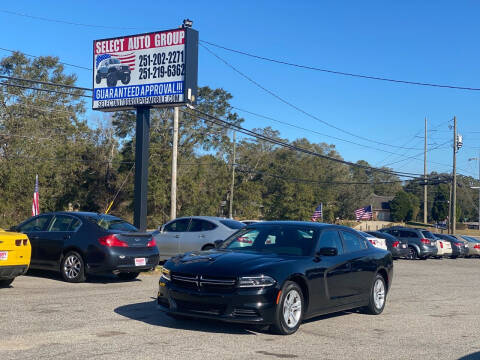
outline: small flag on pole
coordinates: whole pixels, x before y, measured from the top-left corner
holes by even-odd
[[[320,205],[318,205],[313,214],[311,220],[313,222],[317,221],[317,219],[322,218],[323,220],[323,203],[320,203]]]
[[[40,215],[39,214],[39,194],[38,179],[38,175],[36,175],[35,183],[35,187],[33,196],[32,207],[32,216]]]
[[[368,206],[355,210],[355,214],[356,220],[371,220],[373,217],[372,207],[373,206],[369,205]]]

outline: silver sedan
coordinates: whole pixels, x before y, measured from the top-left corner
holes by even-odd
[[[239,229],[246,225],[235,220],[217,217],[201,216],[194,216],[192,217],[181,217],[164,224],[161,228],[153,233],[156,242],[160,253],[160,260],[166,260],[175,255],[191,251],[208,250],[215,247],[215,241],[220,240],[224,240]]]

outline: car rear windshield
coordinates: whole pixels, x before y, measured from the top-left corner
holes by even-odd
[[[421,232],[425,238],[429,239],[433,239],[433,240],[437,238],[429,231],[423,230]]]
[[[285,227],[281,226],[259,226],[259,227],[241,230],[230,237],[222,244],[221,249],[236,251],[252,251],[256,252],[298,256],[308,256],[312,254],[316,241],[316,230],[302,226],[301,227],[291,226]]]
[[[106,230],[129,231],[138,231],[138,229],[131,224],[119,218],[113,216],[105,215],[100,215],[97,217],[89,217],[89,219],[95,223],[100,227]]]
[[[233,229],[237,230],[242,228],[246,226],[246,225],[238,221],[225,219],[224,220],[220,220],[220,224],[221,223],[231,229]]]

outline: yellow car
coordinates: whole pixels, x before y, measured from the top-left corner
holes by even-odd
[[[15,277],[26,273],[29,267],[31,255],[31,245],[28,237],[24,234],[12,232],[7,232],[0,228],[0,287],[8,287],[13,281]]]

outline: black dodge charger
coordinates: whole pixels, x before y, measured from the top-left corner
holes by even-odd
[[[133,280],[138,276],[139,272],[155,268],[159,260],[159,253],[155,241],[150,233],[143,233],[126,221],[114,216],[87,212],[53,212],[33,217],[10,229],[27,234],[31,242],[32,250],[30,269],[58,270],[67,282],[83,282],[88,274],[101,273],[114,273],[122,280]]]
[[[272,330],[280,334],[292,334],[298,329],[302,320],[323,314],[355,308],[364,308],[368,313],[379,314],[383,311],[387,294],[392,282],[393,266],[391,253],[373,246],[366,239],[350,228],[334,225],[305,222],[278,221],[258,223],[243,228],[212,250],[186,253],[175,257],[166,262],[162,270],[157,301],[160,309],[173,317],[186,317],[209,318],[232,322],[271,325]]]

